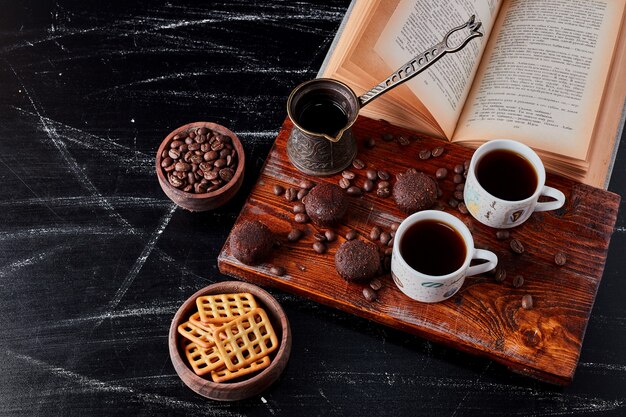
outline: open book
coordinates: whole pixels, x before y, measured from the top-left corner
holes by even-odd
[[[354,0],[318,76],[342,80],[360,94],[373,87],[414,56],[442,40],[448,29],[463,23],[474,13],[481,23],[484,37],[473,40],[461,51],[444,57],[426,71],[370,103],[361,110],[361,114],[474,148],[489,139],[504,138],[515,139],[530,146],[541,156],[547,170],[595,186],[606,188],[623,125],[623,112],[626,95],[626,30],[622,30],[626,0],[454,0],[443,2],[424,0]]]

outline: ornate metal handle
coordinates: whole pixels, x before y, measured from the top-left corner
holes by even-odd
[[[454,53],[464,48],[472,38],[484,36],[478,30],[482,24],[481,22],[475,22],[475,15],[472,15],[469,20],[465,23],[452,29],[444,36],[443,40],[412,59],[403,65],[385,80],[358,98],[361,108],[374,99],[404,82],[412,78],[426,69],[447,53]],[[449,39],[452,34],[468,27],[471,33],[458,45],[449,45]]]

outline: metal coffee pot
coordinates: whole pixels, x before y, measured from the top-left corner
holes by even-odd
[[[302,83],[291,92],[287,102],[287,113],[294,125],[287,143],[287,154],[292,164],[299,170],[306,174],[318,176],[332,175],[343,170],[350,165],[357,152],[356,142],[351,129],[357,118],[360,109],[376,98],[420,73],[447,54],[459,51],[465,47],[471,39],[482,36],[478,30],[482,24],[472,15],[466,23],[452,29],[444,36],[443,40],[412,59],[403,65],[386,79],[359,98],[349,86],[337,80],[326,78],[319,78]],[[320,133],[324,128],[305,128],[303,115],[311,103],[325,105],[340,109],[345,117],[345,124],[333,133]],[[467,35],[455,45],[451,45],[450,38],[452,34],[466,28],[470,29]]]

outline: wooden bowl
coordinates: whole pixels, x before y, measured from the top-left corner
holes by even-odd
[[[243,177],[245,164],[245,156],[242,144],[236,135],[231,131],[223,126],[209,122],[195,122],[180,127],[171,132],[162,142],[157,152],[156,161],[156,173],[161,187],[166,195],[176,204],[190,211],[205,211],[214,209],[221,206],[230,200],[237,192],[240,188],[243,181]],[[198,194],[186,192],[172,186],[168,181],[161,165],[163,151],[170,143],[175,135],[181,132],[201,127],[206,127],[223,135],[230,137],[233,145],[236,150],[238,158],[238,163],[236,171],[231,181],[219,189],[211,192]]]
[[[288,320],[281,306],[268,292],[252,284],[236,281],[228,281],[210,285],[200,290],[187,299],[174,316],[169,330],[169,349],[171,360],[178,375],[187,386],[197,393],[207,398],[222,401],[232,401],[244,399],[259,394],[275,382],[282,373],[289,359],[291,348],[291,333]],[[216,383],[211,380],[209,375],[199,376],[194,373],[181,350],[181,337],[177,330],[178,326],[186,321],[193,312],[197,311],[196,298],[205,295],[234,293],[247,292],[253,295],[260,307],[264,308],[280,342],[278,350],[270,354],[271,362],[269,366],[260,372],[238,382],[231,382]]]

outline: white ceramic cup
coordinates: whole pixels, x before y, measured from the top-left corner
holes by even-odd
[[[428,303],[440,302],[454,295],[461,287],[464,281],[465,277],[479,274],[495,269],[498,260],[496,255],[490,251],[474,248],[474,243],[472,235],[464,223],[452,215],[441,211],[433,210],[423,210],[408,217],[401,223],[396,232],[392,254],[391,271],[392,277],[395,283],[404,294],[415,300]],[[436,276],[423,273],[412,268],[404,259],[400,251],[400,246],[403,237],[408,228],[417,222],[431,220],[443,223],[456,230],[462,238],[465,245],[466,255],[462,266],[456,270],[446,275]],[[487,262],[470,267],[470,262],[474,259],[486,260]]]
[[[478,221],[488,226],[496,228],[510,228],[520,225],[528,219],[533,212],[554,210],[562,207],[565,201],[565,196],[561,191],[545,185],[546,175],[544,166],[538,155],[529,147],[519,142],[506,139],[488,141],[480,146],[472,155],[464,190],[464,201],[470,214]],[[526,199],[515,201],[504,200],[494,196],[483,188],[476,177],[476,170],[479,162],[484,155],[495,150],[508,150],[520,155],[530,162],[537,175],[537,186],[534,193]],[[555,201],[538,202],[540,196],[552,197]]]

